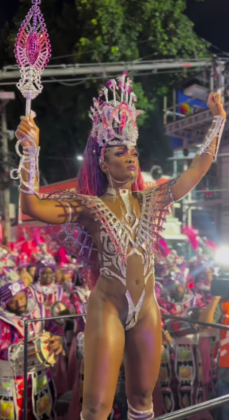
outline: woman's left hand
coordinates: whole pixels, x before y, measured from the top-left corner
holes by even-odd
[[[221,116],[225,119],[226,119],[227,115],[224,109],[221,93],[213,93],[213,92],[209,95],[207,104],[213,115],[216,116],[220,115]]]

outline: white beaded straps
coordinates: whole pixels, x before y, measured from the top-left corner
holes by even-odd
[[[226,120],[226,119],[219,115],[214,117],[212,125],[207,134],[204,142],[197,153],[199,155],[206,154],[210,155],[214,157],[214,161],[216,161],[220,143],[222,135]],[[211,143],[213,143],[214,139],[216,139],[216,145]]]
[[[72,221],[72,207],[69,202],[66,202],[67,205],[69,210],[69,216],[68,223],[71,223]]]
[[[26,141],[31,142],[31,146],[23,147],[23,155],[19,149],[20,144],[24,141],[24,139],[18,140],[15,147],[17,155],[20,157],[20,161],[18,169],[13,169],[10,173],[11,178],[16,180],[18,179],[20,180],[19,189],[21,192],[32,195],[35,195],[40,198],[39,193],[39,174],[38,161],[40,148],[38,148],[33,140],[26,138]],[[29,180],[27,181],[23,179],[23,172],[29,173]],[[26,164],[30,164],[27,169]]]

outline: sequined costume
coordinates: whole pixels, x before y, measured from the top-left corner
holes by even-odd
[[[138,200],[141,212],[140,217],[137,216],[136,209],[131,210],[128,196],[131,192],[128,190],[120,190],[120,195],[124,205],[122,208],[123,217],[121,221],[110,209],[101,198],[77,194],[73,198],[81,202],[89,211],[91,216],[98,224],[99,228],[98,243],[96,244],[86,229],[78,224],[67,225],[63,225],[61,231],[58,226],[52,226],[52,234],[58,242],[68,249],[82,262],[89,266],[98,265],[100,272],[100,276],[107,278],[114,278],[120,281],[126,288],[126,276],[128,261],[128,257],[134,254],[140,256],[143,264],[144,276],[144,288],[136,305],[134,304],[129,291],[127,289],[125,294],[128,304],[128,313],[125,326],[126,330],[132,328],[136,323],[142,306],[145,293],[145,287],[149,278],[154,274],[154,257],[159,251],[159,240],[166,214],[168,213],[168,206],[173,202],[173,198],[171,188],[177,181],[173,180],[161,185],[145,190],[132,193]]]

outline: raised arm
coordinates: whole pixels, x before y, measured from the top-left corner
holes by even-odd
[[[57,201],[49,199],[40,199],[39,194],[39,171],[38,167],[39,147],[39,129],[34,121],[35,113],[31,112],[30,118],[22,117],[16,132],[16,136],[18,140],[17,147],[19,149],[19,142],[23,149],[23,150],[18,171],[18,175],[20,179],[21,200],[22,212],[39,221],[51,224],[59,224],[71,222],[75,222],[82,213],[83,209],[82,205],[76,200]]]
[[[190,167],[184,172],[178,180],[175,186],[172,187],[173,195],[175,201],[179,200],[182,198],[196,186],[209,169],[212,163],[216,157],[218,152],[219,144],[223,129],[226,118],[226,113],[223,107],[222,99],[220,94],[210,93],[208,100],[208,106],[212,113],[214,117],[212,125],[207,134],[204,142],[199,151],[192,162]]]

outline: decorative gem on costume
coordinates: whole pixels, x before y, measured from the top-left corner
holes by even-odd
[[[132,146],[136,146],[138,135],[138,130],[136,122],[137,117],[144,112],[136,109],[134,104],[137,100],[136,96],[132,91],[132,82],[125,74],[116,80],[112,80],[107,83],[113,94],[113,99],[109,101],[108,96],[108,89],[105,87],[101,90],[99,99],[93,99],[94,105],[91,109],[90,117],[93,122],[91,133],[91,135],[97,142],[100,147],[102,147],[109,145],[118,145],[123,144],[129,148]],[[105,96],[105,101],[101,100],[101,96]]]
[[[218,115],[214,117],[213,122],[211,127],[207,134],[204,142],[201,146],[198,152],[196,153],[200,155],[200,156],[205,153],[214,157],[214,161],[216,161],[219,148],[222,135],[226,120],[222,116]],[[216,145],[212,144],[214,140],[215,139],[217,140]]]

